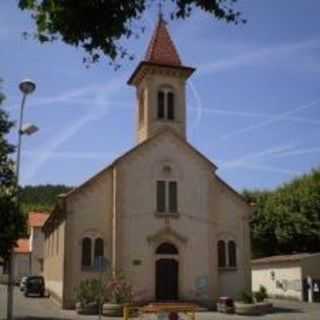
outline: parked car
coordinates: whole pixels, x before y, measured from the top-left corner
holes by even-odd
[[[22,277],[22,278],[20,282],[20,286],[19,284],[20,291],[24,291],[26,283],[26,279],[29,277],[26,276]]]
[[[27,277],[25,285],[24,294],[27,298],[29,295],[30,294],[36,294],[41,296],[42,297],[44,296],[45,292],[45,282],[43,277],[41,276],[30,276],[28,277]]]

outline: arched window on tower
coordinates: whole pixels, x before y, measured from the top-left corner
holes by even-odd
[[[158,104],[157,115],[158,119],[173,120],[175,119],[175,96],[171,88],[165,87],[158,91],[158,95],[157,100]]]
[[[229,263],[229,267],[236,267],[237,265],[236,248],[236,243],[232,240],[228,242],[228,253]]]
[[[165,117],[165,95],[164,90],[163,92],[162,90],[158,92],[158,118],[160,119],[164,119]]]
[[[167,116],[168,120],[174,120],[175,116],[174,103],[174,94],[172,92],[168,92],[167,95]]]
[[[223,240],[219,240],[217,244],[218,258],[218,266],[219,268],[223,268],[226,267],[226,253],[225,242]]]
[[[90,267],[92,263],[91,257],[92,243],[91,239],[87,237],[84,237],[82,241],[82,267]]]

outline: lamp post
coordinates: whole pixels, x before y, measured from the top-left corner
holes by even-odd
[[[19,196],[18,192],[20,167],[21,151],[22,135],[25,134],[30,135],[38,131],[37,127],[31,124],[23,125],[23,121],[24,109],[27,95],[31,94],[35,91],[36,87],[35,83],[31,79],[26,79],[19,84],[19,88],[23,95],[22,96],[18,128],[18,143],[17,148],[16,171],[16,189],[17,194],[16,198],[17,204],[17,210],[19,210]],[[14,258],[13,251],[12,247],[9,259],[8,274],[8,286],[7,309],[7,320],[13,320],[13,300],[14,276],[14,272],[13,268],[14,264],[13,262]]]

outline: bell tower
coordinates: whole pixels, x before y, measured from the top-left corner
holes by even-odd
[[[138,102],[137,133],[137,141],[140,143],[151,137],[160,130],[169,127],[173,129],[186,140],[186,81],[196,69],[183,65],[168,31],[166,23],[160,14],[159,19],[148,47],[144,60],[140,62],[128,81],[128,84],[136,87],[136,94]]]

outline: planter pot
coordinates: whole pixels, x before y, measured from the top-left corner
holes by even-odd
[[[235,305],[235,313],[239,315],[259,315],[261,314],[261,310],[258,308],[256,304],[247,304],[239,302],[236,302]]]
[[[119,317],[123,316],[123,307],[121,304],[105,303],[104,302],[102,309],[102,314],[105,316],[115,317]]]
[[[99,310],[98,311],[98,307],[97,303],[93,302],[94,303],[89,303],[85,305],[83,305],[79,302],[77,303],[76,304],[76,310],[78,314],[89,315],[97,315]]]
[[[262,303],[257,303],[256,305],[259,310],[260,310],[262,314],[272,313],[273,311],[273,304],[268,302],[260,302]]]
[[[241,315],[260,315],[270,313],[273,311],[273,304],[268,302],[264,302],[253,304],[247,304],[239,302],[236,302],[235,305],[235,313]]]

